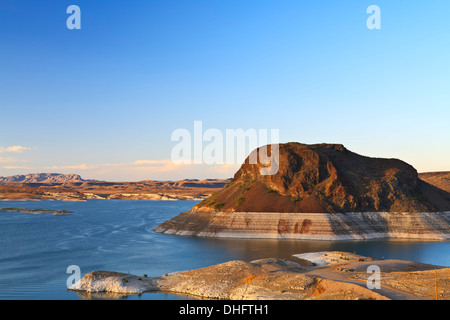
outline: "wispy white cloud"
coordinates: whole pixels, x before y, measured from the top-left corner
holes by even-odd
[[[31,148],[27,147],[20,146],[16,146],[2,147],[0,145],[0,153],[22,153],[26,151],[31,150]]]
[[[105,168],[124,169],[136,167],[134,168],[155,168],[159,170],[168,170],[179,166],[175,164],[170,160],[138,160],[130,163],[114,163],[92,164],[84,164],[86,163],[75,165],[68,165],[56,166],[48,167],[48,169],[57,170],[65,170],[69,169],[78,170],[91,170]]]
[[[79,164],[75,165],[66,165],[47,167],[46,170],[62,171],[66,173],[77,173],[83,176],[91,178],[109,180],[136,181],[140,180],[153,179],[169,180],[189,178],[227,178],[233,176],[240,165],[211,165],[177,164],[171,160],[165,160],[139,160],[128,163]]]
[[[14,163],[18,161],[17,159],[8,157],[9,158],[6,158],[0,157],[0,163]]]
[[[224,164],[222,165],[215,165],[209,166],[208,171],[212,173],[231,176],[239,169],[241,165],[239,164]]]
[[[135,165],[142,165],[155,166],[168,165],[172,163],[174,163],[170,160],[138,160],[132,163]]]
[[[85,163],[77,165],[71,165],[55,166],[49,167],[50,169],[57,170],[71,169],[78,170],[89,170],[101,168],[116,168],[139,167],[157,167],[161,170],[161,167],[176,165],[170,160],[138,160],[131,163],[114,163],[92,164],[85,164]]]
[[[0,168],[10,170],[21,169],[32,170],[34,169],[30,167],[20,166],[3,166]]]
[[[102,165],[93,165],[82,164],[78,165],[71,165],[57,166],[53,166],[45,168],[45,169],[58,170],[72,169],[75,170],[85,170],[94,169],[99,167]]]
[[[9,157],[0,157],[0,164],[3,163],[29,163],[30,161],[31,160],[20,159]]]

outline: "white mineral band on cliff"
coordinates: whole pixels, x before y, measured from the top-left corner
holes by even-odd
[[[179,215],[153,228],[157,232],[174,235],[225,238],[264,238],[287,239],[324,240],[343,240],[389,238],[440,240],[450,239],[450,211],[445,212],[417,213],[358,212],[350,213],[287,213],[265,212],[216,212],[212,213],[191,211]]]

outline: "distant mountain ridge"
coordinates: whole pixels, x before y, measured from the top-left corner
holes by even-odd
[[[155,187],[170,188],[189,188],[193,187],[198,188],[208,188],[223,187],[223,185],[232,179],[194,179],[172,180],[145,180],[134,182],[103,181],[92,179],[83,179],[79,174],[44,173],[33,173],[35,174],[17,175],[4,177],[0,177],[0,183],[9,184],[48,184],[55,185],[88,183],[86,184],[105,185],[126,184],[130,185],[139,184],[151,185]]]
[[[46,173],[37,173],[35,174],[19,175],[7,177],[0,177],[0,200],[59,200],[74,201],[92,199],[117,199],[140,200],[199,200],[203,199],[212,193],[219,190],[225,186],[231,179],[206,179],[202,180],[194,179],[187,179],[175,181],[168,181],[146,180],[135,182],[115,182],[83,179],[80,175],[74,174]]]
[[[0,183],[35,183],[56,184],[73,183],[84,182],[88,181],[81,178],[81,176],[76,174],[71,174],[49,173],[35,173],[37,174],[17,175],[6,177],[0,177]]]

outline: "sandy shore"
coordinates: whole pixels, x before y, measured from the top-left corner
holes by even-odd
[[[106,271],[94,271],[87,274],[69,289],[76,291],[83,299],[95,298],[96,294],[110,294],[111,298],[128,294],[137,294],[145,292],[161,292],[179,294],[210,299],[243,300],[253,299],[262,300],[272,300],[276,299],[291,300],[357,300],[361,299],[386,300],[435,299],[436,292],[435,283],[435,269],[438,281],[438,299],[450,300],[450,268],[424,264],[412,261],[396,260],[379,260],[350,253],[334,251],[330,252],[317,252],[294,255],[290,261],[270,258],[247,262],[237,260],[190,271],[169,274],[159,277],[150,277]],[[368,268],[375,265],[381,269],[380,280],[381,288],[372,290],[367,287],[367,279],[373,274],[368,272]]]

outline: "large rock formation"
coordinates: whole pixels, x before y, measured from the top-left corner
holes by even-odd
[[[385,159],[365,157],[349,151],[341,145],[331,144],[308,145],[297,143],[288,143],[279,145],[279,171],[273,175],[260,175],[261,164],[250,164],[248,158],[235,175],[233,180],[221,190],[213,194],[190,210],[156,227],[155,231],[173,234],[208,236],[320,239],[344,239],[381,237],[450,238],[450,194],[419,179],[417,171],[410,165],[397,159]]]

